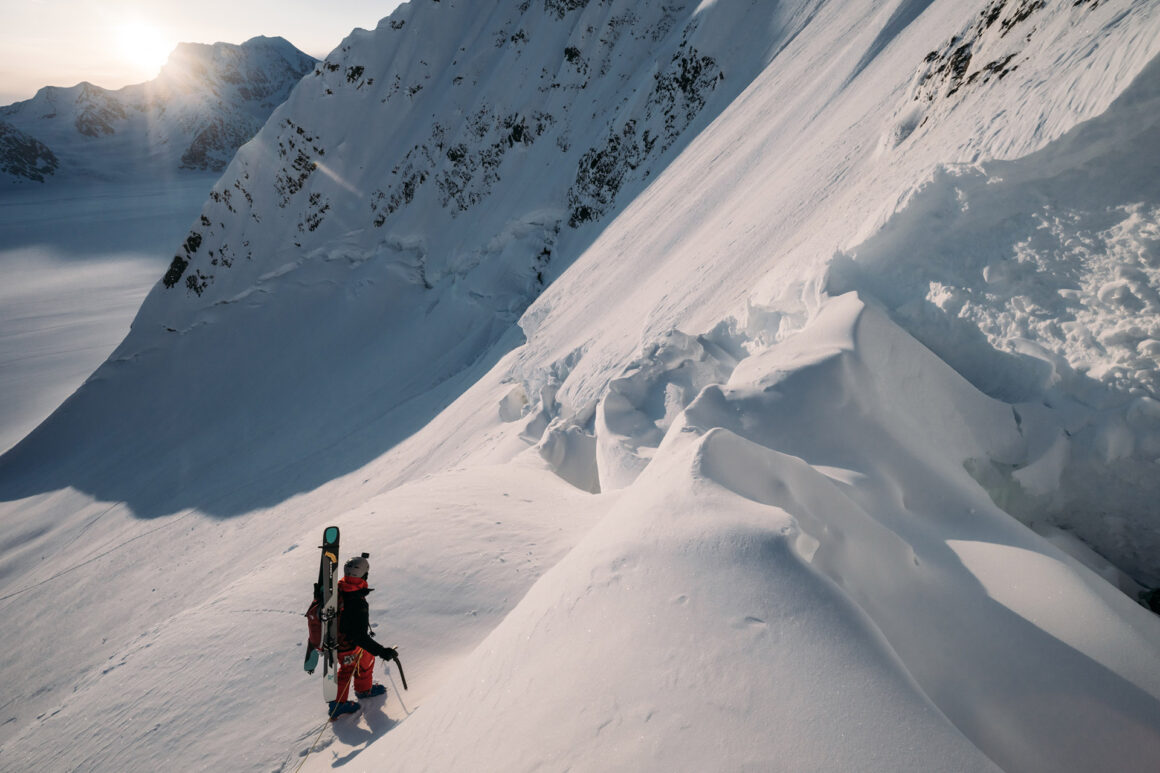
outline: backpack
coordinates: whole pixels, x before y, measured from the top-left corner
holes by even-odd
[[[307,619],[308,629],[308,647],[311,651],[320,650],[322,634],[321,633],[322,626],[320,612],[322,607],[319,601],[316,597],[312,601],[305,615]]]
[[[304,616],[307,618],[308,632],[308,642],[304,670],[312,674],[317,664],[318,658],[322,648],[322,630],[321,611],[322,607],[321,594],[321,587],[316,583],[314,596]],[[342,594],[336,590],[337,597],[336,604],[336,620],[341,631],[341,617],[343,606]]]

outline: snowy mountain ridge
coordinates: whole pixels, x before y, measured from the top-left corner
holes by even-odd
[[[255,275],[233,261],[249,232],[274,219],[295,218],[294,232],[286,232],[296,252],[311,243],[326,245],[355,232],[362,252],[385,251],[417,273],[417,281],[431,286],[448,277],[496,270],[494,253],[530,252],[509,269],[517,275],[480,280],[502,284],[482,291],[517,315],[544,285],[559,232],[599,218],[613,205],[620,188],[647,180],[653,160],[663,156],[709,104],[724,105],[761,64],[751,60],[757,52],[720,49],[730,26],[706,22],[678,4],[634,6],[611,3],[550,7],[547,13],[530,13],[521,6],[482,13],[453,3],[401,8],[374,33],[357,32],[321,64],[281,117],[271,122],[254,148],[241,155],[214,192],[201,228],[195,228],[165,282],[200,294],[230,275],[228,287],[245,288]],[[399,151],[383,154],[371,144],[328,159],[326,151],[350,131],[338,117],[353,111],[389,135]],[[529,176],[541,164],[576,168],[566,190],[546,191]],[[427,224],[432,219],[458,222],[456,233],[474,228],[482,235],[476,244],[438,242],[439,229]],[[492,222],[484,202],[502,192],[515,216],[505,223]],[[369,201],[359,216],[331,211],[334,200],[354,195]],[[467,46],[432,45],[417,56],[415,39],[446,39],[453,30]],[[703,24],[712,30],[713,55],[699,50],[698,30]],[[254,200],[251,192],[272,185],[278,196]],[[769,23],[776,28],[783,12],[769,9]],[[726,68],[733,71],[737,85],[724,86]],[[327,107],[325,115],[305,107],[316,103]],[[237,234],[221,233],[228,223]]]
[[[61,665],[44,675],[37,648],[12,648],[0,745],[24,766],[134,770],[156,766],[316,770],[347,765],[425,770],[1147,770],[1160,755],[1160,622],[1134,598],[1159,582],[1155,488],[1160,429],[1155,390],[1159,7],[1147,1],[954,3],[949,0],[637,3],[622,0],[420,1],[351,36],[308,75],[229,165],[115,354],[48,420],[0,460],[0,606],[23,621],[25,641],[54,647]],[[372,619],[408,665],[409,692],[378,670],[391,695],[325,727],[317,681],[298,676],[304,591],[316,573],[318,529],[339,523],[346,553],[371,552]],[[62,618],[39,614],[49,596],[65,602]]]
[[[13,131],[23,132],[45,148],[41,165],[20,164],[21,154],[9,151],[2,157],[11,180],[44,182],[47,177],[96,177],[100,179],[124,179],[150,175],[172,175],[180,169],[221,171],[239,146],[251,138],[294,85],[315,63],[284,39],[258,37],[241,44],[179,44],[155,80],[110,91],[86,82],[68,88],[44,87],[33,98],[0,108],[0,120]]]

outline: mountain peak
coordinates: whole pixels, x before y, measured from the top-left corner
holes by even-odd
[[[244,47],[255,47],[266,46],[284,49],[288,49],[298,50],[288,40],[281,36],[268,36],[260,35],[249,38],[240,45]]]
[[[237,148],[251,137],[302,76],[312,69],[316,61],[280,37],[255,37],[243,43],[178,43],[155,80],[111,91],[85,81],[69,88],[42,87],[32,99],[0,109],[0,118],[51,152],[59,166],[39,166],[34,177],[13,170],[30,168],[17,157],[4,166],[11,178],[44,181],[46,174],[67,177],[78,175],[114,179],[175,174],[178,169],[222,170]],[[22,153],[32,146],[21,140]]]

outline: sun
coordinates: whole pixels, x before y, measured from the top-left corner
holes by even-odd
[[[175,45],[154,25],[142,20],[129,20],[115,25],[115,44],[121,59],[146,75],[155,75],[165,63]]]

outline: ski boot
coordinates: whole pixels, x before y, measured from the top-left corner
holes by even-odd
[[[356,691],[356,695],[359,700],[374,697],[385,694],[387,690],[384,685],[375,683],[368,691]]]
[[[342,715],[355,712],[360,709],[359,703],[352,701],[329,701],[329,716],[332,721]]]

